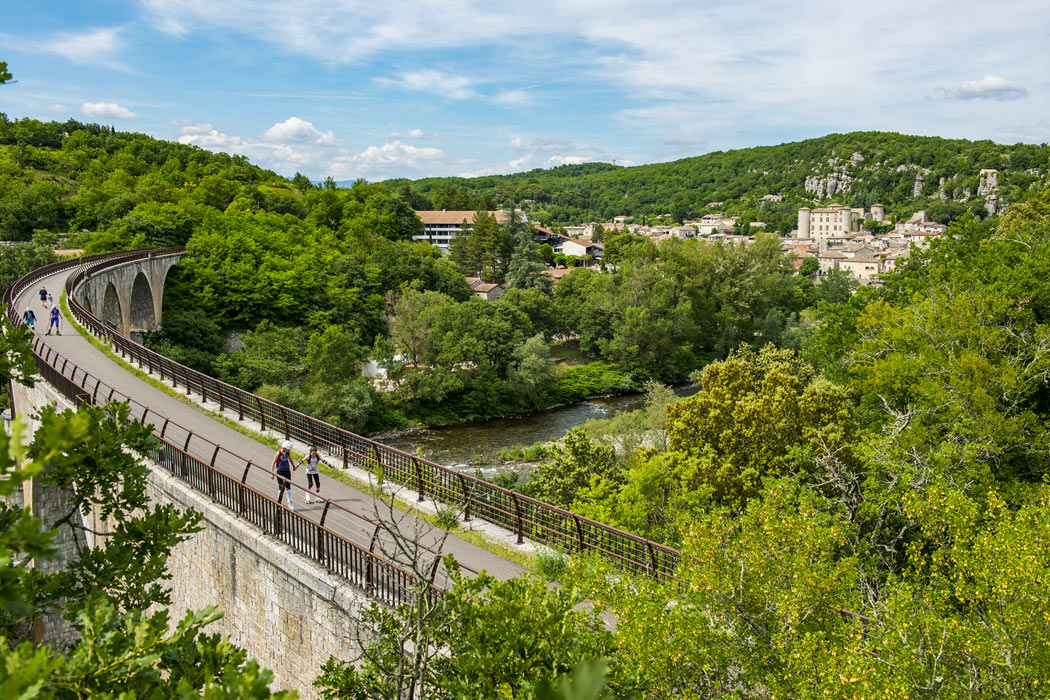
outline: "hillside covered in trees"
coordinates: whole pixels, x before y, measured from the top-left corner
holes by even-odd
[[[833,200],[857,207],[880,203],[897,216],[925,208],[934,220],[944,222],[968,212],[984,217],[986,210],[985,196],[978,193],[981,169],[999,170],[999,193],[1007,203],[1017,202],[1046,183],[1050,174],[1050,146],[1003,143],[905,135],[885,132],[852,132],[785,144],[712,153],[665,163],[628,167],[592,163],[473,178],[429,178],[415,181],[393,180],[387,183],[393,190],[407,186],[426,196],[433,209],[471,209],[478,205],[524,205],[533,220],[554,224],[605,221],[621,214],[639,219],[668,214],[678,223],[714,210],[751,216],[779,231],[792,223],[799,205]],[[782,194],[782,202],[762,202],[762,195]],[[917,196],[914,188],[920,174],[923,179]],[[720,208],[707,207],[710,202],[722,202]]]

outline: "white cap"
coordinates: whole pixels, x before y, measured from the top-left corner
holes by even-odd
[[[282,444],[282,449],[287,450],[291,450],[293,445],[291,441],[287,440],[285,440]]]

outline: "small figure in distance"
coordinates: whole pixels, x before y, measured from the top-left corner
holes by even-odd
[[[294,512],[294,507],[292,503],[291,485],[292,469],[297,469],[298,465],[293,465],[290,453],[293,444],[287,440],[282,443],[281,449],[276,454],[271,466],[271,479],[277,477],[279,489],[277,499],[279,505],[285,492],[288,494],[287,507]]]
[[[48,303],[48,293],[45,288],[41,287],[39,291],[39,297],[43,308],[47,309]]]
[[[316,489],[316,497],[313,501],[320,502],[321,500],[319,494],[320,485],[319,476],[319,468],[320,458],[316,447],[311,447],[308,455],[300,464],[306,463],[306,471],[308,483],[307,493],[304,499],[306,503],[311,503],[311,489]]]
[[[57,307],[51,306],[50,321],[46,335],[51,335],[51,329],[54,328],[57,335],[61,336],[59,325],[59,318],[60,320],[59,312]]]
[[[30,306],[27,306],[23,315],[23,319],[28,327],[35,333],[35,315]]]
[[[52,293],[48,291],[47,298],[47,302],[48,306],[54,306],[54,302]]]

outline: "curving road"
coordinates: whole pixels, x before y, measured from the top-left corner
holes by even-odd
[[[214,443],[224,447],[214,465],[239,481],[243,476],[246,459],[263,466],[249,470],[247,485],[274,498],[277,494],[276,482],[271,479],[269,469],[275,452],[272,448],[227,426],[205,413],[126,371],[82,337],[63,315],[61,336],[46,337],[48,345],[105,383],[171,421],[165,436],[178,443],[191,431],[210,440],[190,440],[187,451],[206,463],[215,456]],[[444,532],[410,513],[378,503],[372,496],[322,474],[322,494],[333,503],[347,509],[330,508],[324,526],[366,548],[373,544],[377,518],[391,522],[404,537],[429,549],[418,554],[420,559],[432,562],[439,547],[442,554],[451,554],[468,571],[485,571],[502,580],[524,574],[524,569],[517,564],[453,535],[441,540]],[[14,302],[20,314],[29,304],[37,316],[37,335],[43,335],[47,325],[47,311],[41,307],[38,290],[44,286],[58,298],[72,269],[49,276],[24,291]],[[304,468],[293,473],[293,504],[296,512],[316,522],[320,521],[324,503],[304,503],[306,478]],[[411,553],[398,546],[390,536],[381,534],[375,541],[375,552],[405,565]],[[440,573],[435,583],[440,586],[447,581]]]

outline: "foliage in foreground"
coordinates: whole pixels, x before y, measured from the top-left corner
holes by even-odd
[[[146,466],[131,450],[146,451],[154,444],[148,428],[129,419],[127,405],[113,404],[103,408],[83,404],[75,412],[47,407],[39,414],[40,425],[26,445],[21,444],[26,424],[19,418],[0,437],[0,496],[9,497],[29,478],[68,494],[68,508],[49,523],[6,501],[0,508],[0,625],[7,643],[0,645],[0,696],[7,698],[150,698],[173,697],[242,698],[294,698],[295,693],[269,691],[272,674],[247,659],[245,652],[203,629],[220,616],[211,608],[189,613],[169,630],[166,562],[172,547],[190,537],[198,528],[199,514],[150,504],[146,495]],[[0,365],[4,377],[29,386],[35,381],[26,330],[5,327]],[[28,641],[29,631],[43,616],[62,617],[70,624],[75,640],[64,647],[58,639],[45,646]],[[59,567],[45,566],[59,554],[55,542],[58,535],[77,541],[77,557]],[[109,532],[88,531],[86,516],[92,512],[113,524]],[[83,546],[85,532],[99,539],[104,546],[88,549]]]

